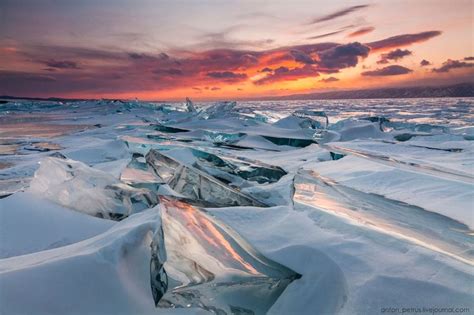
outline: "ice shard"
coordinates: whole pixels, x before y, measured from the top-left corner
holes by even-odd
[[[203,135],[202,140],[208,141],[217,144],[233,144],[237,142],[244,136],[245,136],[245,133],[228,133],[215,131],[205,130],[204,132],[203,130]]]
[[[238,176],[243,179],[250,181],[254,181],[260,184],[277,182],[281,177],[287,174],[282,168],[270,165],[262,165],[262,163],[257,164],[235,159],[229,159],[225,157],[220,157],[214,154],[203,151],[202,150],[192,149],[193,155],[206,165],[213,167],[225,172]]]
[[[299,274],[282,265],[267,258],[260,253],[228,227],[200,209],[183,202],[164,197],[160,197],[160,204],[162,215],[164,239],[167,257],[164,265],[168,278],[168,290],[158,303],[158,307],[167,308],[180,308],[197,307],[218,314],[265,314],[292,281],[301,277]]]
[[[305,147],[310,145],[317,142],[311,139],[295,138],[274,137],[272,136],[261,136],[264,138],[277,145],[285,145],[295,147]]]
[[[303,119],[301,127],[305,128],[318,129],[326,129],[329,125],[329,121],[328,117],[324,111],[308,110],[298,110],[293,113],[293,116],[298,117]]]
[[[197,111],[192,101],[187,97],[186,98],[186,107],[188,112],[192,113],[196,113]]]
[[[160,124],[153,124],[152,127],[157,131],[163,132],[166,133],[173,133],[188,132],[189,130],[178,128],[173,127]]]
[[[120,220],[132,214],[151,207],[157,203],[156,196],[147,189],[143,189],[135,188],[124,183],[107,173],[90,167],[78,161],[67,159],[48,157],[41,161],[40,167],[35,173],[34,177],[31,181],[29,191],[40,195],[66,207],[95,216],[111,219]]]
[[[331,151],[330,154],[332,160],[338,160],[344,157],[345,157],[345,155],[340,153],[334,152]]]
[[[153,297],[156,307],[159,302],[166,292],[168,288],[168,277],[166,272],[164,268],[164,264],[166,260],[166,252],[162,226],[160,226],[156,231],[153,237],[151,245],[150,274],[150,283]]]
[[[298,209],[302,205],[318,211],[323,211],[343,218],[354,224],[361,225],[369,229],[373,229],[379,232],[400,238],[454,258],[472,264],[474,256],[474,249],[471,239],[469,227],[461,223],[419,207],[384,197],[376,194],[363,192],[338,183],[311,170],[299,170],[294,179],[294,194],[293,199]]]
[[[155,150],[151,150],[146,156],[147,163],[155,170],[156,174],[166,181],[170,187],[178,193],[192,200],[217,207],[238,206],[250,206],[265,207],[266,205],[254,198],[228,186],[224,183],[213,177],[191,166],[183,164],[168,156]]]
[[[233,111],[237,104],[235,101],[231,102],[227,101],[223,102],[219,102],[209,107],[208,107],[203,110],[198,114],[198,118],[203,119],[211,119],[227,117],[231,115]]]
[[[363,120],[367,120],[371,122],[375,122],[379,123],[379,127],[380,131],[384,131],[384,124],[390,123],[390,120],[385,117],[381,116],[371,116],[367,117],[360,118]]]
[[[143,188],[148,189],[153,192],[157,191],[164,182],[161,178],[159,178],[147,163],[143,156],[138,154],[134,154],[131,161],[130,161],[125,169],[121,172],[120,176],[120,180],[125,183],[135,188]]]

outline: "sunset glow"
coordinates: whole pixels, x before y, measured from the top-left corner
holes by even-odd
[[[20,96],[86,98],[136,98],[148,100],[181,100],[188,96],[198,100],[242,99],[336,90],[383,87],[448,84],[473,81],[474,71],[472,37],[473,1],[383,1],[366,3],[333,1],[298,1],[298,5],[287,1],[276,2],[234,1],[225,2],[211,1],[176,3],[172,1],[118,1],[114,2],[33,0],[7,1],[0,3],[0,94]]]

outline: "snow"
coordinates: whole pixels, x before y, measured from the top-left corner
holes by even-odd
[[[384,307],[466,307],[474,310],[473,263],[474,145],[472,141],[474,110],[473,99],[422,99],[418,100],[357,100],[223,103],[211,104],[193,103],[159,104],[138,102],[98,101],[55,103],[19,102],[0,109],[0,115],[17,115],[31,120],[26,133],[23,125],[8,124],[8,139],[0,137],[0,178],[0,314],[204,314],[242,312],[277,314],[379,314]],[[156,305],[152,294],[151,245],[159,248],[168,288]],[[150,149],[167,156],[175,162],[152,165]],[[258,180],[241,174],[259,169]],[[224,195],[226,203],[215,202]],[[37,151],[38,145],[51,151]]]
[[[92,237],[102,233],[114,225],[114,221],[103,220],[76,212],[53,203],[45,199],[30,193],[18,193],[0,200],[0,258],[4,258],[22,255],[59,247],[75,243]]]

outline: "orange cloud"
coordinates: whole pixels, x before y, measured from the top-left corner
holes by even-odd
[[[376,29],[373,27],[363,27],[347,35],[349,36],[346,36],[350,38],[360,36],[370,33]]]

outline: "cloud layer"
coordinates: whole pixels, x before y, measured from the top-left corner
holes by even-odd
[[[22,45],[0,49],[0,57],[8,58],[9,62],[24,65],[16,70],[0,70],[0,94],[25,95],[60,95],[75,94],[100,95],[116,93],[125,93],[132,94],[147,91],[170,93],[169,91],[193,91],[201,93],[218,93],[231,90],[238,91],[281,89],[281,84],[290,83],[296,80],[305,79],[306,85],[312,80],[313,84],[324,83],[344,84],[348,82],[344,76],[345,69],[354,68],[369,55],[384,50],[388,51],[380,55],[379,64],[384,64],[401,59],[412,54],[411,50],[398,48],[425,41],[440,35],[441,31],[428,31],[414,34],[402,34],[367,43],[355,42],[344,43],[328,42],[283,46],[270,49],[213,49],[201,50],[176,48],[165,51],[154,51],[142,52],[54,45]],[[411,69],[398,65],[393,65],[374,70],[361,72],[363,76],[392,76],[412,73]],[[432,73],[445,73],[461,68],[472,68],[471,57],[467,57],[462,60],[448,60],[438,68],[432,69]],[[365,5],[352,7],[318,19],[322,21],[342,16],[366,7]],[[360,36],[372,31],[374,27],[364,27],[350,33],[348,37]],[[331,76],[317,80],[321,76],[335,73],[342,74],[343,81]],[[423,60],[420,66],[429,66],[429,62]],[[355,26],[351,25],[341,29],[342,32]],[[330,32],[320,36],[329,36]]]

